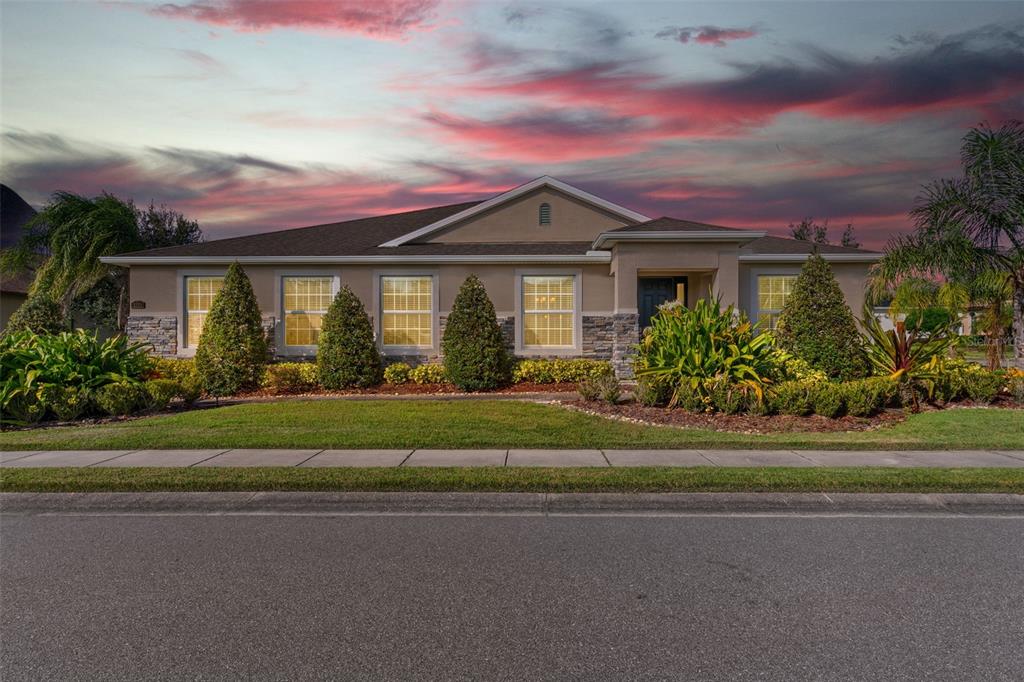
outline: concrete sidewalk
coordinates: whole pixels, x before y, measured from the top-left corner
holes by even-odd
[[[979,467],[1024,468],[1024,451],[973,450],[969,451],[848,451],[826,450],[539,450],[516,449],[446,450],[409,449],[397,450],[329,450],[212,449],[206,450],[32,451],[0,452],[0,466],[5,468],[44,467],[451,467],[472,466],[495,467],[635,467],[643,466],[720,467],[860,467],[864,466],[958,468]]]

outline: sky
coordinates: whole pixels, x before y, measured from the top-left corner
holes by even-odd
[[[1024,117],[1024,3],[539,2],[454,0],[180,0],[174,3],[2,1],[0,5],[0,179],[38,207],[57,189],[93,196],[106,191],[141,204],[160,202],[199,220],[209,239],[483,199],[541,175],[551,175],[652,217],[667,216],[787,234],[787,225],[808,217],[829,221],[836,237],[849,222],[864,245],[876,247],[912,226],[907,214],[924,182],[957,175],[960,137],[974,124]]]

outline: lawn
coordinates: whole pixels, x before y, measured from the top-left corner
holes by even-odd
[[[917,414],[899,424],[875,431],[757,435],[656,427],[617,422],[548,405],[516,401],[476,400],[460,401],[312,400],[241,404],[92,426],[53,427],[0,433],[0,450],[55,449],[247,448],[663,448],[676,447],[727,448],[912,449],[1024,449],[1024,412],[1015,409],[955,409]]]
[[[5,469],[0,482],[0,492],[57,492],[244,491],[344,491],[390,492],[398,491],[495,492],[810,492],[895,492],[1024,493],[1024,469],[831,468],[827,469],[777,468],[628,468],[608,469],[586,468],[478,468],[339,468],[317,469],[285,468],[131,468]]]

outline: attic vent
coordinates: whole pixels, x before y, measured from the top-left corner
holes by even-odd
[[[539,208],[539,225],[551,225],[551,208],[550,204],[546,203],[542,203]]]

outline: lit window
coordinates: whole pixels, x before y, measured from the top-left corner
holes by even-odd
[[[193,348],[197,346],[207,314],[212,306],[213,299],[223,286],[224,276],[191,276],[185,278],[186,301],[185,330],[184,336],[185,346]]]
[[[382,278],[381,294],[382,298],[382,341],[384,346],[401,347],[431,347],[433,343],[432,325],[433,317],[433,278],[429,276],[403,277],[386,276]]]
[[[551,225],[551,208],[550,204],[546,203],[541,203],[539,209],[539,225]]]
[[[321,277],[282,277],[285,335],[285,346],[317,346],[323,318],[333,298],[333,278],[329,276]]]
[[[758,301],[759,321],[763,321],[768,329],[775,329],[777,325],[782,310],[797,280],[797,275],[760,275],[758,279]]]
[[[523,312],[523,346],[530,348],[570,348],[574,346],[575,303],[574,276],[524,276],[522,280]]]

